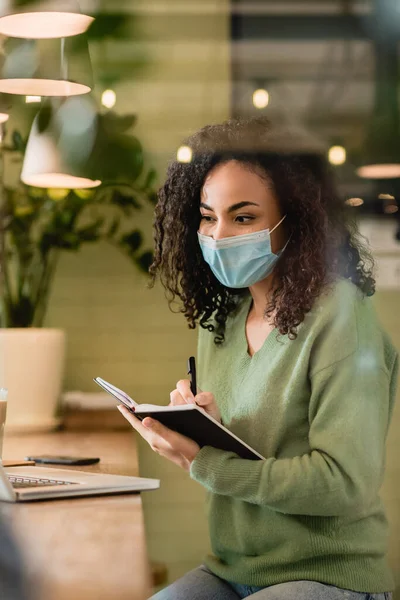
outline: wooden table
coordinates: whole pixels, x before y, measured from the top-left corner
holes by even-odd
[[[149,563],[147,556],[141,498],[140,494],[123,494],[125,495],[81,498],[11,504],[0,502],[0,510],[12,527],[26,563],[28,579],[33,589],[38,589],[37,600],[145,600],[151,596],[151,580]],[[99,456],[101,460],[99,464],[78,469],[115,474],[138,475],[138,464],[134,431],[106,432],[61,432],[44,434],[6,435],[4,443],[3,456],[4,460],[19,459],[30,454],[56,454],[90,456]]]

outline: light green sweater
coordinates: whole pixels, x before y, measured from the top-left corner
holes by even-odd
[[[340,278],[318,301],[300,326],[297,339],[293,341],[273,330],[262,347],[251,359],[247,351],[245,325],[251,298],[246,296],[235,315],[228,319],[225,342],[219,347],[213,343],[214,334],[204,330],[199,333],[198,360],[200,389],[214,393],[224,425],[267,458],[262,461],[245,460],[232,453],[204,446],[191,465],[190,476],[209,490],[207,506],[213,555],[207,556],[205,563],[216,574],[224,579],[255,586],[267,586],[295,580],[312,580],[360,592],[379,593],[393,591],[394,581],[386,560],[388,525],[379,491],[384,475],[385,441],[394,404],[398,361],[396,352],[378,322],[372,303],[350,282]]]

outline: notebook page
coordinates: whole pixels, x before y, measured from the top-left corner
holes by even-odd
[[[131,407],[135,407],[139,406],[133,399],[124,392],[118,388],[114,386],[108,382],[99,377],[95,378],[95,382],[99,384],[103,389],[120,400],[125,400]]]

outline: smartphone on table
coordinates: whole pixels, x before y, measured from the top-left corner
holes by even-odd
[[[98,463],[101,459],[98,457],[76,457],[70,456],[48,455],[33,455],[25,457],[25,460],[35,461],[37,463],[49,464],[66,465],[90,465]]]

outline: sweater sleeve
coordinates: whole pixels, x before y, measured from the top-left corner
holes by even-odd
[[[323,516],[341,516],[357,513],[374,500],[382,482],[385,456],[385,441],[388,427],[391,374],[374,355],[369,356],[358,350],[347,357],[315,373],[312,378],[312,390],[309,408],[309,453],[290,458],[269,458],[259,461],[245,460],[232,453],[206,446],[201,449],[191,465],[190,476],[212,493],[229,496],[257,505],[264,505],[283,513]],[[268,435],[268,422],[266,422],[266,435]]]

